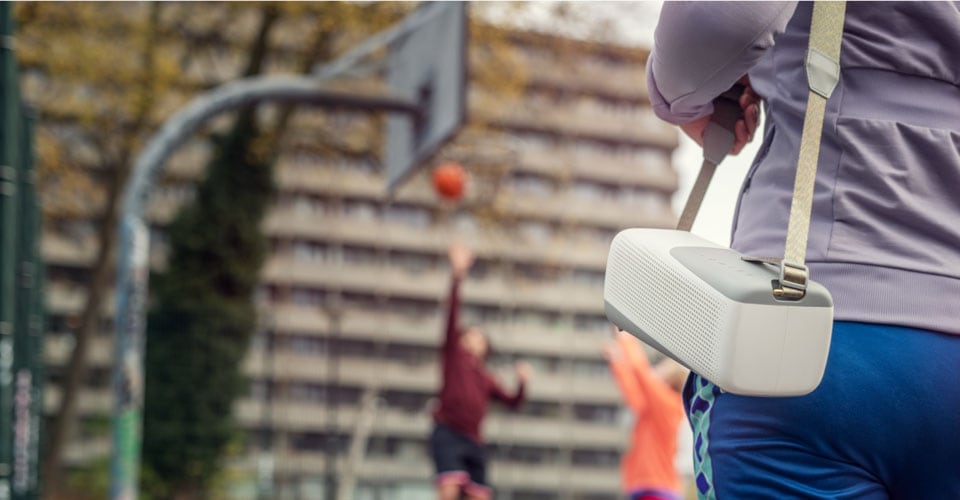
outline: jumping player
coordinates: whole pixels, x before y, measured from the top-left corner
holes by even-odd
[[[622,486],[627,497],[631,500],[680,500],[681,496],[681,482],[674,465],[677,448],[677,435],[684,413],[681,392],[688,373],[684,367],[667,357],[652,367],[638,340],[629,334],[612,327],[616,340],[606,346],[605,355],[626,403],[634,414],[635,419],[630,448],[623,457],[621,466]]]
[[[437,473],[436,486],[439,500],[457,500],[464,494],[468,500],[492,499],[492,493],[486,481],[486,454],[482,441],[480,429],[490,399],[498,400],[512,409],[518,408],[523,401],[526,382],[529,378],[529,367],[524,363],[518,363],[515,368],[519,384],[514,394],[508,394],[485,368],[485,360],[489,350],[489,343],[483,331],[476,327],[461,327],[458,322],[459,298],[459,285],[466,276],[473,262],[473,254],[467,247],[454,243],[448,251],[453,276],[448,306],[449,310],[444,343],[441,350],[443,379],[439,397],[439,405],[434,414],[435,425],[430,440]]]

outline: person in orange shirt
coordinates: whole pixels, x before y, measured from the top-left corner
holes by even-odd
[[[682,488],[681,481],[674,464],[677,448],[677,435],[684,413],[681,392],[688,373],[686,368],[669,358],[665,358],[652,367],[638,339],[613,327],[615,339],[605,347],[605,356],[626,403],[634,414],[635,420],[630,447],[622,458],[621,469],[622,487],[630,500],[680,500]]]

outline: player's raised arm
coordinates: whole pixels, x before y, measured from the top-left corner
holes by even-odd
[[[459,289],[460,283],[468,274],[474,260],[474,256],[470,249],[463,244],[455,242],[450,245],[448,252],[448,256],[451,267],[451,287],[448,300],[448,309],[444,347],[445,351],[454,348],[459,340],[459,310],[460,306]]]

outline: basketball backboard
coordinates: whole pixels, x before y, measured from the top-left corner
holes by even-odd
[[[392,113],[386,120],[386,146],[385,157],[387,189],[390,194],[419,167],[429,160],[443,144],[450,140],[466,119],[467,55],[467,2],[425,2],[417,8],[428,10],[424,12],[427,22],[389,47],[387,66],[387,81],[393,94],[398,97],[412,99],[421,105],[420,117]]]

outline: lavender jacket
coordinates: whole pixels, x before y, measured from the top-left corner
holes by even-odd
[[[813,279],[825,285],[833,294],[836,319],[906,326],[960,334],[960,2],[848,3],[842,43],[840,82],[828,102],[814,196],[807,259]],[[804,62],[812,3],[665,2],[648,66],[648,84],[655,113],[664,120],[681,125],[712,112],[711,101],[746,73],[764,102],[765,124],[763,142],[742,186],[733,226],[732,247],[748,256],[782,256],[807,93]]]

